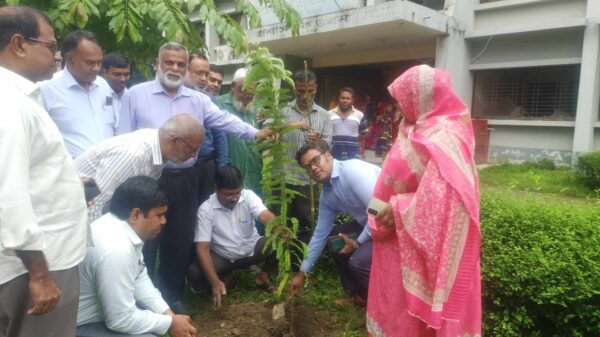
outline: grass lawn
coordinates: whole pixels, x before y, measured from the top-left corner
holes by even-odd
[[[506,163],[479,170],[479,177],[481,185],[481,190],[492,189],[497,189],[512,190],[518,192],[532,192],[563,197],[564,198],[571,198],[591,201],[595,202],[600,200],[600,191],[590,191],[578,181],[570,170],[566,168],[547,169],[540,165],[533,163],[527,163],[515,165]]]

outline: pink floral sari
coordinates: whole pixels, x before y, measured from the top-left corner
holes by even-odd
[[[423,65],[411,68],[394,81],[388,88],[393,97],[398,101],[404,114],[397,140],[388,154],[374,192],[374,196],[391,204],[396,226],[391,228],[379,223],[373,217],[369,219],[374,244],[367,313],[367,326],[370,336],[388,336],[415,337],[420,336],[468,337],[481,336],[481,299],[479,262],[480,246],[478,181],[473,158],[474,136],[468,110],[452,89],[449,75],[443,71]]]

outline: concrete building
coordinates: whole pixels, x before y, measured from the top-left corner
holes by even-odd
[[[570,164],[577,154],[600,148],[599,94],[600,90],[600,0],[346,0],[288,0],[303,16],[299,37],[293,38],[268,10],[262,10],[263,27],[247,31],[250,41],[259,41],[283,58],[290,70],[301,69],[302,61],[307,59],[319,78],[319,102],[326,107],[339,88],[348,84],[360,93],[378,96],[385,94],[385,87],[405,69],[415,64],[426,63],[445,69],[452,74],[455,88],[471,109],[477,134],[477,162],[510,160],[519,161],[549,158],[558,163]],[[241,59],[233,59],[230,48],[225,46],[210,27],[206,27],[205,34],[212,61],[226,66],[228,75],[243,63]],[[234,1],[217,1],[225,12],[235,13]]]

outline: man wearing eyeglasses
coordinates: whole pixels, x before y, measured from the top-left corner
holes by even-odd
[[[111,90],[106,81],[98,75],[101,69],[103,58],[102,50],[95,35],[87,31],[79,30],[66,35],[62,45],[62,50],[66,65],[60,76],[56,76],[51,80],[40,84],[46,109],[60,130],[70,154],[74,158],[84,152],[88,147],[114,135],[118,113],[113,105]]]
[[[329,145],[322,140],[306,144],[297,152],[296,157],[298,164],[306,170],[311,179],[324,185],[319,200],[319,210],[317,224],[308,246],[308,255],[302,263],[300,272],[295,275],[291,282],[290,291],[294,296],[303,285],[307,273],[311,272],[315,263],[330,238],[330,247],[337,238],[344,247],[338,252],[330,250],[338,268],[343,288],[352,297],[336,300],[336,304],[353,304],[364,306],[367,298],[371,261],[372,243],[368,223],[367,210],[376,182],[381,170],[378,166],[356,159],[341,161],[334,159],[329,150]],[[354,220],[334,228],[333,224],[337,214],[347,214],[352,216]],[[356,239],[351,238],[350,233],[356,235]]]
[[[0,177],[0,336],[26,337],[74,336],[79,292],[78,266],[85,254],[87,233],[86,210],[82,185],[58,130],[42,106],[39,89],[34,82],[51,78],[54,71],[54,55],[56,41],[49,18],[39,11],[24,6],[14,7],[0,7],[0,100],[2,104],[2,121],[0,125],[0,157],[4,163]]]
[[[93,204],[88,207],[89,224],[95,221],[108,211],[108,205],[115,189],[129,177],[140,175],[158,179],[166,162],[182,163],[195,156],[204,139],[204,128],[193,116],[185,114],[172,116],[160,129],[144,129],[110,138],[92,146],[75,160],[75,164],[81,177],[92,178],[98,186],[100,193],[94,200]]]

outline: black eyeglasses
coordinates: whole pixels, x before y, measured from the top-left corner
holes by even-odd
[[[309,163],[301,167],[308,171],[310,171],[311,170],[313,166],[317,166],[321,164],[320,163],[322,156],[326,153],[320,153],[312,158],[309,162]]]
[[[38,43],[43,45],[50,50],[53,54],[57,51],[58,47],[56,42],[50,42],[44,41],[34,38],[26,38],[26,40],[27,40],[34,43]]]

